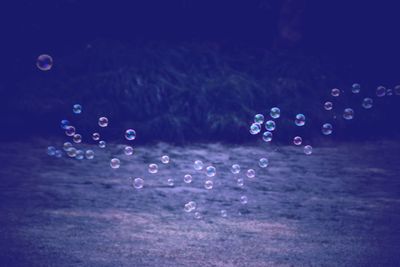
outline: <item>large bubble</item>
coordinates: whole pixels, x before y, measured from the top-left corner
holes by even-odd
[[[322,125],[322,133],[325,135],[330,135],[332,133],[333,129],[332,125],[330,123],[326,123]]]
[[[295,120],[295,124],[298,126],[303,126],[305,125],[305,121],[306,119],[305,115],[301,114],[297,114]]]
[[[353,119],[354,117],[354,110],[350,108],[346,108],[344,111],[343,116],[344,119],[349,120]]]
[[[37,58],[36,65],[39,69],[43,71],[47,71],[51,69],[53,65],[53,60],[51,56],[46,54],[42,54]]]

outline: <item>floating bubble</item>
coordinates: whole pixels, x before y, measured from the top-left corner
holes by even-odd
[[[81,143],[82,141],[82,136],[79,134],[75,134],[73,137],[73,142],[77,143]]]
[[[259,159],[259,165],[261,168],[265,168],[268,167],[269,161],[267,158],[263,158]]]
[[[331,90],[331,95],[335,97],[338,97],[340,94],[340,90],[337,88],[335,88]]]
[[[141,178],[135,178],[133,181],[133,187],[137,189],[142,189],[144,185],[144,180]]]
[[[62,121],[61,119],[60,125],[63,130],[66,130],[67,127],[70,126],[70,122],[68,120],[64,119]]]
[[[272,132],[266,131],[263,133],[263,137],[262,137],[265,142],[271,142],[273,137],[273,136]]]
[[[47,149],[47,154],[50,156],[54,156],[55,154],[56,148],[53,146],[49,146]]]
[[[252,135],[256,135],[257,134],[261,131],[261,127],[260,124],[254,123],[250,126],[250,132]]]
[[[125,146],[124,150],[124,154],[128,156],[133,154],[133,150],[134,151],[132,147],[130,146]]]
[[[376,94],[378,97],[382,97],[386,95],[386,88],[383,86],[378,86],[376,90]]]
[[[209,177],[214,177],[216,174],[216,168],[213,166],[208,166],[206,169],[206,175]]]
[[[192,201],[188,202],[188,203],[192,210],[194,210],[198,207],[197,206],[196,202]]]
[[[85,155],[85,152],[82,150],[78,150],[77,149],[75,158],[79,160],[80,160],[84,159]]]
[[[184,174],[184,182],[187,183],[191,183],[192,181],[192,176],[190,174],[186,174],[185,176]]]
[[[343,116],[344,119],[349,120],[353,119],[354,117],[354,110],[350,108],[346,108],[344,111]]]
[[[239,187],[243,187],[244,185],[244,179],[242,178],[238,178],[237,180],[237,184]]]
[[[73,113],[76,114],[80,114],[82,111],[82,106],[79,104],[74,104],[73,107]]]
[[[75,127],[73,126],[66,126],[65,132],[67,136],[71,136],[75,135],[76,131]]]
[[[168,164],[170,160],[169,156],[167,155],[163,155],[161,158],[161,162],[164,164]]]
[[[94,151],[92,150],[86,150],[85,155],[87,160],[88,159],[90,160],[94,158]]]
[[[249,178],[254,178],[255,176],[255,170],[253,169],[248,169],[246,173],[246,176]]]
[[[170,186],[174,186],[174,179],[170,178],[167,180],[167,184]]]
[[[228,217],[227,216],[227,211],[223,209],[223,210],[220,211],[221,216],[224,218]]]
[[[360,84],[356,83],[355,82],[352,86],[352,93],[355,93],[356,94],[360,92],[361,88]]]
[[[325,135],[330,135],[332,133],[333,129],[332,125],[330,123],[326,123],[322,125],[322,133]]]
[[[151,164],[149,164],[148,168],[148,172],[154,174],[158,172],[158,165],[153,163]]]
[[[106,142],[104,141],[99,141],[99,147],[101,148],[105,148],[106,146]]]
[[[203,169],[204,164],[203,163],[201,160],[196,160],[194,163],[194,169],[198,171]]]
[[[324,103],[324,109],[330,111],[328,110],[332,110],[333,106],[333,103],[329,101],[328,101]]]
[[[68,142],[65,142],[63,145],[63,150],[66,151],[73,146],[72,143]]]
[[[118,169],[120,166],[120,160],[116,158],[112,158],[114,159],[111,159],[110,164],[111,168],[116,169]]]
[[[194,214],[195,219],[201,219],[202,217],[200,212],[196,211]]]
[[[127,129],[129,130],[126,130],[125,134],[125,138],[128,140],[134,140],[136,138],[136,134],[135,130],[131,129]]]
[[[100,138],[100,134],[96,132],[92,134],[92,138],[94,141],[98,141]]]
[[[189,213],[190,212],[192,211],[192,208],[190,204],[188,203],[187,202],[184,206],[184,211]]]
[[[68,156],[71,157],[75,157],[77,153],[77,152],[76,148],[72,147],[70,147],[70,149],[69,147],[67,151],[66,151]]]
[[[261,124],[264,122],[264,115],[260,114],[256,114],[254,118],[254,123]]]
[[[299,136],[295,136],[297,137],[294,137],[293,141],[294,145],[298,146],[302,144],[302,138]]]
[[[393,90],[389,88],[388,87],[386,94],[388,96],[392,96],[393,94]]]
[[[307,145],[305,146],[304,147],[304,153],[307,155],[311,155],[312,153],[312,149],[313,149],[311,145]]]
[[[400,85],[397,85],[394,87],[394,91],[396,95],[400,95]]]
[[[240,203],[243,204],[247,204],[248,203],[248,199],[247,196],[241,196],[240,199]]]
[[[62,156],[62,151],[60,150],[56,150],[54,156],[57,158],[61,158]]]
[[[278,107],[274,107],[272,108],[271,108],[270,112],[270,116],[275,119],[279,118],[280,116],[280,109]]]
[[[39,69],[43,71],[47,71],[51,69],[53,65],[53,60],[51,56],[46,54],[42,54],[37,58],[36,65]]]
[[[373,104],[373,99],[368,97],[366,98],[364,98],[362,102],[362,104],[363,108],[368,109],[372,108]]]
[[[265,129],[269,131],[274,131],[276,127],[276,125],[274,121],[270,120],[268,120],[265,124]]]
[[[240,173],[240,168],[241,170],[240,165],[236,164],[233,164],[231,167],[231,171],[233,174],[237,174]]]
[[[210,190],[213,188],[213,181],[211,180],[206,180],[204,184],[205,189]]]
[[[295,120],[295,124],[298,126],[303,126],[305,125],[305,121],[306,119],[304,114],[297,114]]]
[[[101,127],[103,127],[103,128],[108,126],[108,118],[106,117],[100,117],[98,121],[98,125]]]

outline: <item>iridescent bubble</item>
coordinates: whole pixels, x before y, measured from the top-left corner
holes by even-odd
[[[106,142],[104,141],[99,141],[99,147],[101,148],[105,148],[106,146]]]
[[[336,88],[335,88],[331,90],[331,95],[335,97],[338,97],[340,94],[340,90]]]
[[[307,145],[305,146],[304,147],[304,153],[307,155],[311,155],[312,153],[313,148],[312,147],[311,145]]]
[[[274,107],[272,108],[271,108],[270,112],[270,116],[275,119],[279,118],[280,116],[280,109],[278,107]]]
[[[203,169],[204,164],[203,163],[201,160],[196,160],[194,163],[194,169],[198,171]]]
[[[68,142],[65,142],[63,145],[63,150],[66,151],[73,146],[72,143]]]
[[[136,189],[142,189],[144,185],[144,180],[141,178],[135,178],[133,181],[133,187]]]
[[[85,155],[87,160],[88,159],[90,160],[94,158],[94,151],[92,150],[86,150]]]
[[[400,85],[397,85],[394,87],[394,91],[396,95],[400,95]]]
[[[255,176],[255,170],[253,169],[248,169],[246,173],[246,176],[249,178],[254,178]]]
[[[169,156],[167,155],[163,155],[161,158],[161,162],[164,164],[168,164],[170,160]]]
[[[333,103],[329,101],[328,101],[324,103],[324,109],[330,111],[328,110],[332,110],[333,106]]]
[[[67,127],[70,126],[70,122],[68,120],[64,119],[65,120],[61,120],[60,125],[63,130],[66,130]]]
[[[231,171],[233,174],[237,174],[240,173],[240,168],[241,170],[240,165],[236,164],[233,164],[231,167]]]
[[[124,154],[128,156],[133,154],[134,151],[132,147],[130,146],[125,146],[124,150]]]
[[[54,156],[55,154],[56,148],[53,146],[49,146],[47,149],[47,154],[50,156]]]
[[[174,179],[170,178],[167,180],[167,184],[170,186],[174,186]]]
[[[77,153],[77,152],[76,148],[72,147],[70,147],[70,149],[69,147],[67,151],[66,151],[68,156],[71,157],[75,157]]]
[[[76,114],[80,114],[82,111],[82,106],[79,104],[74,104],[73,107],[73,113]]]
[[[56,150],[54,156],[57,158],[61,158],[62,156],[62,151],[60,150]]]
[[[227,216],[227,211],[223,209],[220,211],[221,216],[224,218],[228,217]]]
[[[298,126],[303,126],[305,125],[305,121],[306,119],[304,114],[298,114],[296,115],[295,124]]]
[[[294,145],[298,146],[302,144],[302,138],[299,136],[295,136],[297,137],[294,137],[293,141]]]
[[[67,126],[65,130],[65,132],[67,136],[71,136],[75,135],[76,131],[75,127],[73,126]]]
[[[75,134],[73,137],[73,142],[77,143],[81,143],[82,141],[82,136],[79,134]]]
[[[84,159],[85,155],[85,152],[82,150],[78,150],[77,149],[75,158],[79,160],[80,160]]]
[[[363,108],[368,109],[369,109],[373,107],[373,99],[368,97],[366,98],[364,98],[362,104]]]
[[[100,134],[96,132],[92,134],[92,138],[94,141],[98,141],[100,138]]]
[[[211,180],[206,180],[204,184],[205,189],[210,190],[213,188],[213,181]]]
[[[254,118],[254,123],[261,124],[264,122],[264,116],[261,114],[256,114]]]
[[[383,86],[378,86],[376,90],[376,94],[378,97],[382,97],[386,95],[386,88]]]
[[[195,219],[201,219],[202,218],[201,213],[196,211],[194,214]]]
[[[206,174],[208,177],[212,177],[216,175],[216,168],[213,166],[208,166],[206,169]]]
[[[237,184],[239,187],[243,187],[244,185],[244,179],[242,178],[238,178],[237,180]]]
[[[265,124],[265,129],[268,131],[274,131],[276,127],[276,125],[274,121],[270,120],[268,120]]]
[[[272,132],[266,131],[263,133],[263,137],[262,137],[265,142],[271,142],[273,137],[273,136]]]
[[[354,117],[354,113],[353,109],[349,108],[347,108],[344,110],[343,117],[344,119],[349,120],[353,119]]]
[[[98,121],[98,125],[101,127],[107,127],[108,125],[108,118],[104,117],[100,117]]]
[[[192,181],[192,176],[190,174],[186,174],[185,176],[184,174],[184,182],[187,183],[191,183]]]
[[[111,159],[110,164],[111,168],[116,169],[118,169],[120,166],[120,160],[116,158],[112,158],[114,159]]]
[[[261,168],[265,168],[268,167],[269,163],[268,159],[266,158],[262,158],[260,159],[259,160],[259,165]]]
[[[136,134],[135,130],[131,129],[127,129],[129,130],[126,130],[125,134],[125,138],[128,140],[134,140],[136,138]]]
[[[252,135],[256,135],[257,134],[261,131],[261,127],[260,124],[254,123],[250,126],[250,132]]]
[[[352,93],[355,93],[356,94],[360,92],[361,88],[360,84],[356,83],[355,82],[352,86]]]
[[[148,168],[148,172],[154,174],[158,172],[158,165],[153,163],[151,164],[149,164]]]
[[[240,203],[243,204],[247,204],[248,203],[248,199],[247,196],[241,196],[240,199]]]
[[[36,65],[39,69],[43,71],[47,71],[51,69],[53,64],[53,60],[52,57],[46,54],[42,54],[37,58]]]
[[[331,124],[330,123],[326,123],[322,125],[322,132],[324,135],[328,135],[332,134],[333,128]]]

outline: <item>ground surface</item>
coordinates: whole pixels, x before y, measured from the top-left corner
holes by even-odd
[[[315,148],[312,156],[306,156],[294,147],[281,147],[275,151],[264,146],[226,146],[217,144],[176,147],[161,145],[138,148],[132,157],[121,155],[121,169],[113,170],[108,166],[110,158],[121,153],[122,146],[110,145],[107,150],[96,150],[96,159],[80,161],[66,158],[59,159],[47,157],[45,150],[50,141],[35,141],[23,143],[2,143],[0,153],[0,178],[0,252],[1,266],[141,266],[173,267],[184,266],[241,266],[400,266],[400,144],[385,142],[371,144],[345,144],[335,147]],[[203,188],[204,173],[194,171],[192,166],[195,158],[218,167],[213,190],[208,191]],[[245,179],[245,186],[241,189],[227,167],[236,162],[244,168],[254,168],[257,173],[255,179]],[[158,161],[163,153],[172,157],[169,165],[160,165],[159,174],[147,174],[147,164]],[[184,212],[183,205],[190,200],[196,201],[203,218],[199,220],[194,218],[194,214]],[[141,191],[131,188],[130,176],[145,178],[145,186]],[[257,161],[262,155],[270,158],[270,166],[266,169],[258,168]],[[191,173],[195,180],[189,186],[183,183],[184,173]],[[250,201],[243,206],[238,199],[245,194]],[[170,188],[165,180],[175,178],[175,186]],[[220,214],[221,209],[227,210],[228,216],[224,219]]]

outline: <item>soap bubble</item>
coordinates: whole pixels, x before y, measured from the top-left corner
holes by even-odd
[[[396,95],[400,95],[400,85],[396,85],[394,88],[395,93]]]
[[[275,119],[279,118],[280,116],[280,109],[276,107],[272,107],[274,108],[271,108],[270,112],[270,116]]]
[[[298,126],[303,126],[305,125],[305,121],[306,119],[304,114],[298,114],[296,115],[295,124]]]
[[[135,178],[133,181],[133,187],[136,189],[142,189],[144,185],[144,180],[141,178]]]
[[[94,141],[98,141],[100,138],[100,134],[96,132],[92,134],[92,138]]]
[[[70,147],[70,149],[69,147],[67,151],[66,151],[68,156],[71,157],[75,157],[77,153],[77,152],[76,148],[72,147]]]
[[[54,156],[57,158],[61,158],[62,156],[62,151],[60,150],[56,150]]]
[[[330,111],[328,110],[332,110],[333,106],[333,103],[329,101],[328,101],[324,103],[324,109]]]
[[[368,97],[366,98],[364,98],[362,104],[363,108],[368,109],[372,108],[373,104],[373,99]]]
[[[197,206],[196,202],[192,201],[188,202],[188,203],[191,208],[191,210],[195,210]]]
[[[85,155],[85,152],[82,150],[78,150],[77,149],[75,158],[79,160],[80,160],[84,159]]]
[[[242,178],[238,178],[237,180],[237,184],[239,187],[243,187],[244,185],[244,179]]]
[[[246,176],[249,178],[254,178],[255,176],[255,170],[253,169],[248,169],[246,173]]]
[[[108,118],[104,117],[100,117],[98,121],[98,125],[101,127],[107,127],[108,125]]]
[[[206,174],[208,177],[212,177],[216,175],[216,168],[213,166],[208,166],[206,169]]]
[[[254,118],[254,123],[261,124],[264,122],[264,116],[261,114],[256,114]]]
[[[393,93],[392,89],[388,88],[387,91],[387,96],[392,96],[393,94]]]
[[[131,129],[127,129],[129,130],[126,130],[125,134],[125,138],[128,140],[134,140],[136,138],[136,134],[135,130]]]
[[[73,146],[72,143],[68,142],[65,142],[63,145],[63,150],[66,151]]]
[[[295,136],[297,137],[294,137],[293,141],[294,145],[298,146],[302,144],[302,138],[299,136]]]
[[[158,165],[153,163],[151,164],[149,164],[148,168],[148,172],[154,174],[158,172]]]
[[[190,174],[186,174],[185,176],[184,174],[184,182],[187,183],[191,183],[192,181],[192,176]]]
[[[360,84],[356,83],[355,82],[352,86],[352,92],[356,94],[360,92],[361,88]]]
[[[269,160],[266,158],[261,158],[259,161],[259,165],[261,168],[265,168],[268,167],[269,163]]]
[[[383,86],[378,86],[376,90],[376,94],[378,97],[382,97],[386,95],[386,88]]]
[[[134,151],[132,147],[130,146],[125,146],[124,150],[124,154],[128,156],[133,154],[133,150]]]
[[[161,162],[164,164],[168,164],[170,160],[169,156],[167,155],[163,155],[161,158]]]
[[[254,135],[258,134],[261,130],[261,126],[259,124],[255,123],[254,123],[252,124],[251,124],[250,128],[250,132],[253,136]]]
[[[190,204],[188,203],[187,202],[184,206],[184,211],[189,213],[190,212],[192,211],[192,208]]]
[[[82,141],[82,136],[79,134],[75,134],[73,137],[73,142],[77,143],[81,143]]]
[[[200,212],[195,212],[194,215],[195,219],[201,219],[202,217]]]
[[[266,131],[263,133],[263,137],[262,137],[265,142],[271,142],[272,140],[273,135],[272,132]]]
[[[76,114],[80,114],[82,111],[82,106],[79,104],[74,104],[73,107],[73,113]]]
[[[227,211],[223,209],[220,211],[221,216],[225,218],[227,217]]]
[[[50,156],[54,156],[55,154],[56,148],[53,146],[49,146],[47,149],[47,154]]]
[[[86,150],[85,155],[87,160],[88,158],[89,160],[94,158],[94,151],[92,150]]]
[[[340,94],[340,90],[336,88],[335,88],[331,90],[331,95],[335,97],[338,97]]]
[[[247,196],[241,196],[240,199],[240,203],[243,204],[247,204],[248,203],[248,199]]]
[[[353,109],[349,108],[347,108],[344,110],[343,117],[344,119],[349,120],[353,119],[354,115],[354,113]]]
[[[196,160],[194,163],[194,169],[198,171],[203,169],[204,164],[203,163],[201,160]]]
[[[322,133],[325,135],[330,135],[332,133],[333,129],[332,125],[329,123],[325,123],[324,125],[323,123],[322,129]]]
[[[37,58],[36,65],[39,69],[43,71],[47,71],[51,69],[53,64],[53,60],[51,56],[46,54],[42,54]]]
[[[233,164],[231,167],[231,171],[233,174],[237,174],[240,173],[240,165],[236,164]]]
[[[99,141],[99,147],[101,148],[105,148],[106,146],[106,142],[102,140],[103,141]]]
[[[167,180],[167,184],[170,186],[174,186],[174,179],[170,178]]]
[[[307,155],[311,155],[312,153],[312,149],[313,149],[311,145],[307,145],[305,146],[304,147],[304,153]]]
[[[120,160],[116,158],[112,158],[114,159],[111,159],[110,164],[111,168],[116,169],[118,169],[120,166]]]
[[[65,132],[67,136],[71,136],[75,135],[76,131],[75,127],[73,126],[66,126]]]
[[[60,125],[63,130],[66,130],[67,127],[70,126],[70,122],[68,120],[64,119],[62,121],[61,119]]]
[[[205,189],[210,190],[213,188],[213,181],[211,180],[206,180],[204,184]]]
[[[268,120],[265,124],[265,129],[269,131],[274,131],[276,127],[276,125],[274,121],[270,120]]]

